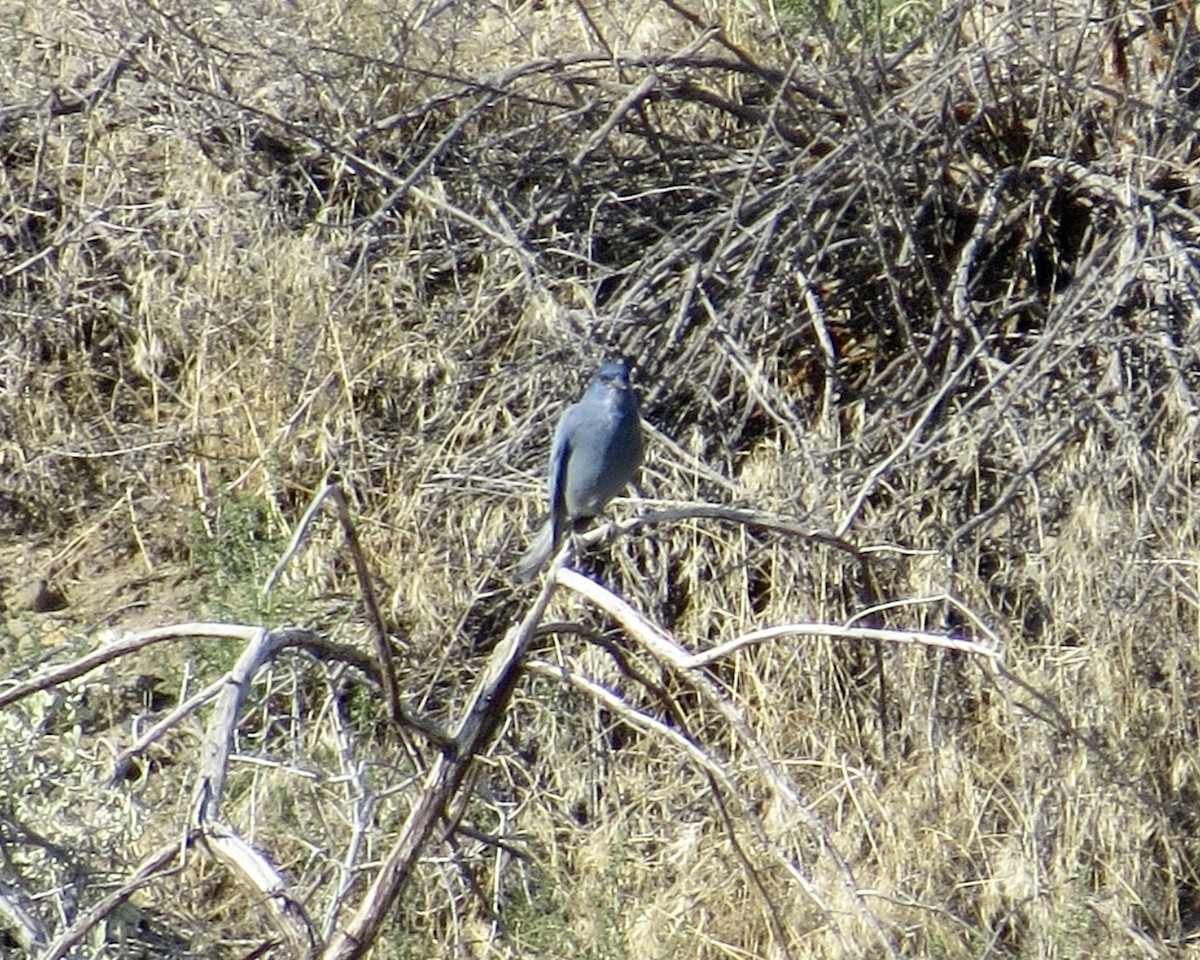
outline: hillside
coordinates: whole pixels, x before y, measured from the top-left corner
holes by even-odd
[[[801,3],[549,0],[510,4],[297,0],[165,6],[145,0],[50,0],[6,8],[0,40],[0,573],[0,955],[91,958],[406,957],[707,958],[1186,956],[1200,927],[1198,709],[1200,702],[1200,495],[1192,475],[1200,404],[1200,218],[1197,214],[1196,31],[1186,3]],[[640,480],[548,579],[521,585],[512,568],[544,513],[546,458],[556,419],[606,357],[631,362],[648,440]]]

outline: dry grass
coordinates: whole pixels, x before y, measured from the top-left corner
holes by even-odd
[[[700,670],[665,661],[580,594],[561,587],[494,743],[450,812],[461,828],[430,846],[373,956],[786,957],[1182,956],[1198,926],[1196,719],[1200,677],[1194,452],[1200,378],[1200,256],[1191,26],[1101,4],[889,4],[865,34],[851,4],[830,7],[836,21],[750,3],[691,8],[673,2],[409,5],[247,2],[167,15],[156,4],[58,1],[3,10],[0,130],[0,542],[8,608],[0,665],[15,680],[99,646],[103,631],[201,618],[296,623],[369,650],[359,592],[336,523],[323,513],[272,596],[256,593],[331,468],[344,479],[396,648],[406,704],[449,726],[488,653],[533,600],[510,571],[538,517],[548,431],[598,358],[617,352],[632,358],[653,437],[632,531],[577,561],[690,651],[702,651],[766,625],[818,622],[953,636],[998,650],[1001,661],[930,646],[796,635],[748,646]],[[185,719],[115,788],[103,784],[111,759],[160,714],[228,669],[239,649],[200,639],[141,652],[0,711],[0,891],[56,936],[187,825],[205,711]],[[293,652],[261,672],[240,723],[223,815],[278,864],[323,935],[355,905],[412,804],[433,750],[388,726],[377,691],[354,667]],[[228,870],[201,856],[143,890],[91,934],[91,957],[244,956],[274,936],[263,907]],[[67,594],[63,611],[29,610],[39,577]],[[742,508],[719,520],[696,504]]]

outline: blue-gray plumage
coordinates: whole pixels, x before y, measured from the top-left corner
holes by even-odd
[[[554,433],[549,464],[549,484],[550,515],[516,568],[522,580],[531,580],[555,551],[564,533],[575,520],[597,516],[610,499],[618,494],[634,477],[642,461],[643,443],[638,406],[630,384],[628,366],[622,362],[608,362],[599,368],[583,398],[565,410]]]

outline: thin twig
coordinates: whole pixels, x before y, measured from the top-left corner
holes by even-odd
[[[252,628],[237,624],[194,622],[152,629],[135,633],[116,633],[116,639],[72,662],[48,668],[32,678],[16,684],[0,694],[0,709],[33,693],[70,681],[112,661],[149,646],[166,641],[210,637],[246,640]]]
[[[686,668],[695,669],[726,658],[738,650],[750,646],[794,636],[819,637],[915,645],[951,650],[985,658],[1000,664],[1004,660],[1001,652],[985,645],[964,639],[922,632],[862,627],[848,627],[831,624],[789,624],[753,631],[686,658],[680,664]]]
[[[331,473],[327,487],[337,508],[338,515],[353,562],[364,605],[374,638],[388,715],[395,722],[400,722],[403,716],[390,637],[383,622],[374,591],[371,574],[355,529],[347,501],[336,476]]]
[[[293,532],[287,547],[264,583],[261,592],[264,597],[274,588],[286,567],[305,541],[310,527],[324,501],[332,494],[334,487],[331,478],[327,476],[320,489],[313,497]]]
[[[182,846],[177,840],[166,844],[144,858],[129,879],[117,889],[104,897],[76,919],[71,925],[50,944],[45,953],[40,955],[39,960],[61,960],[88,935],[95,926],[143,887],[170,874],[169,866],[181,856],[186,845],[191,842],[189,837]]]

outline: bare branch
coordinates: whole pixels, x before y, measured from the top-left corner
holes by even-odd
[[[247,640],[254,634],[254,628],[233,624],[196,622],[152,629],[135,633],[113,632],[107,644],[68,664],[48,668],[29,680],[20,682],[0,694],[0,709],[31,694],[72,680],[118,658],[160,642],[203,637],[214,637]]]
[[[747,749],[776,802],[792,817],[814,831],[826,851],[837,864],[845,893],[864,919],[871,925],[889,956],[897,956],[896,948],[889,933],[861,899],[849,862],[833,842],[829,829],[796,792],[786,776],[755,735],[741,712],[702,672],[691,672],[687,675],[695,687],[729,724],[731,731]],[[571,570],[560,567],[552,573],[561,585],[583,596],[611,616],[658,660],[681,671],[689,671],[691,656],[666,631],[651,622],[628,603],[597,583]],[[839,925],[820,892],[799,865],[789,863],[790,870],[825,916],[826,921],[836,933]]]
[[[1003,653],[985,645],[963,639],[920,632],[860,627],[848,627],[829,624],[789,624],[754,631],[683,659],[682,665],[690,669],[702,667],[727,657],[742,648],[793,636],[822,636],[843,639],[917,645],[950,650],[982,657],[999,665],[1003,664]]]
[[[400,721],[402,713],[390,637],[386,629],[376,600],[370,571],[361,547],[344,493],[336,476],[331,474],[328,483],[330,494],[337,508],[339,518],[354,565],[359,587],[374,637],[383,689],[389,716],[396,722]]]
[[[0,881],[0,916],[3,920],[3,927],[28,954],[41,950],[46,946],[47,936],[46,931],[34,912],[29,899],[9,884]]]
[[[171,864],[177,859],[182,860],[183,853],[190,842],[190,838],[181,843],[174,842],[164,845],[144,858],[129,879],[120,887],[100,900],[80,916],[50,944],[38,960],[61,960],[88,935],[93,928],[140,889],[172,873]]]
[[[239,834],[226,824],[210,822],[205,825],[201,843],[215,858],[235,872],[267,905],[277,928],[288,943],[291,957],[299,958],[314,957],[319,947],[316,932],[303,906],[292,892],[290,886],[267,856],[242,839]]]
[[[378,936],[385,916],[406,886],[420,854],[462,782],[475,755],[485,748],[503,717],[518,671],[519,664],[554,591],[554,581],[548,577],[538,598],[521,622],[513,627],[495,649],[477,680],[456,732],[453,746],[438,755],[404,824],[355,915],[339,929],[322,954],[323,960],[351,960],[367,953]]]

